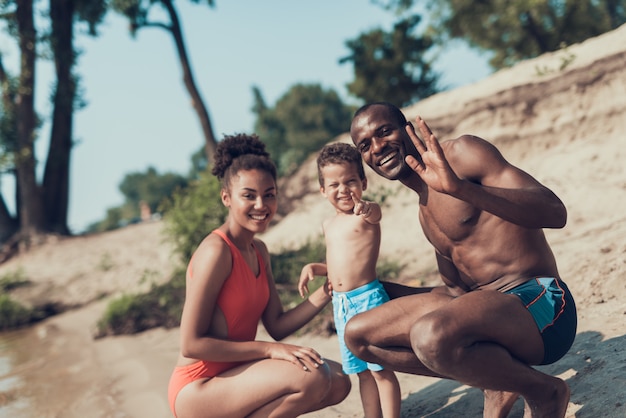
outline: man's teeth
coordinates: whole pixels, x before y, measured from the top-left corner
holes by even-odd
[[[389,154],[379,162],[380,167],[381,166],[385,164],[394,158],[397,154],[397,152],[395,152],[390,154]]]

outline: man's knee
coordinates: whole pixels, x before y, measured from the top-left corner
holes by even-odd
[[[367,345],[368,325],[366,321],[362,320],[361,315],[356,315],[348,321],[345,327],[344,339],[347,346],[357,357],[359,353],[363,351],[364,347]]]
[[[439,316],[430,315],[415,322],[410,330],[410,335],[411,347],[419,359],[427,366],[434,366],[438,363],[444,361],[450,361],[459,347],[458,335],[450,326],[450,322]]]

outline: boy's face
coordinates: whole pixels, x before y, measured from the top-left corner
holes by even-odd
[[[346,163],[332,164],[322,167],[321,171],[324,179],[323,186],[320,187],[320,191],[339,212],[348,213],[352,213],[355,204],[353,200],[352,195],[357,199],[361,199],[362,194],[367,186],[367,179],[360,179],[357,169],[354,164]]]

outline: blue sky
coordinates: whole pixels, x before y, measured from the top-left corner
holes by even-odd
[[[125,19],[110,12],[101,28],[99,38],[77,35],[76,43],[82,50],[77,69],[82,78],[83,94],[89,106],[75,114],[74,134],[77,143],[72,155],[69,225],[76,232],[105,217],[106,209],[124,202],[117,187],[127,173],[144,171],[151,165],[161,173],[169,171],[186,174],[190,166],[190,156],[203,145],[202,132],[186,91],[171,36],[162,30],[149,28],[139,31],[135,39],[130,37]],[[323,87],[335,89],[346,101],[350,101],[345,86],[353,77],[351,64],[339,65],[338,60],[348,54],[345,41],[375,27],[391,28],[393,16],[367,0],[322,0],[315,2],[281,0],[255,1],[217,0],[215,9],[183,0],[176,3],[196,81],[209,110],[216,136],[241,132],[251,132],[254,120],[252,111],[252,86],[258,85],[270,107],[295,83],[320,83]],[[480,80],[490,73],[486,58],[458,43],[450,45],[437,62],[436,69],[442,73],[442,82],[453,88]],[[49,114],[50,108],[47,99],[52,78],[50,65],[40,65],[37,69],[38,90],[36,99],[39,113]],[[0,48],[5,66],[15,69],[19,58],[3,32],[0,36]],[[43,125],[37,151],[41,161],[45,156],[49,126]],[[11,196],[11,181],[3,178],[2,185],[6,197]]]

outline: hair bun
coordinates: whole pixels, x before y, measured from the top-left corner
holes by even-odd
[[[220,179],[224,177],[226,171],[232,164],[236,158],[246,155],[255,155],[260,157],[264,157],[269,159],[270,155],[265,149],[265,145],[256,134],[238,134],[234,135],[228,135],[224,136],[223,140],[218,143],[215,154],[214,163],[212,170],[212,174],[216,175]]]

